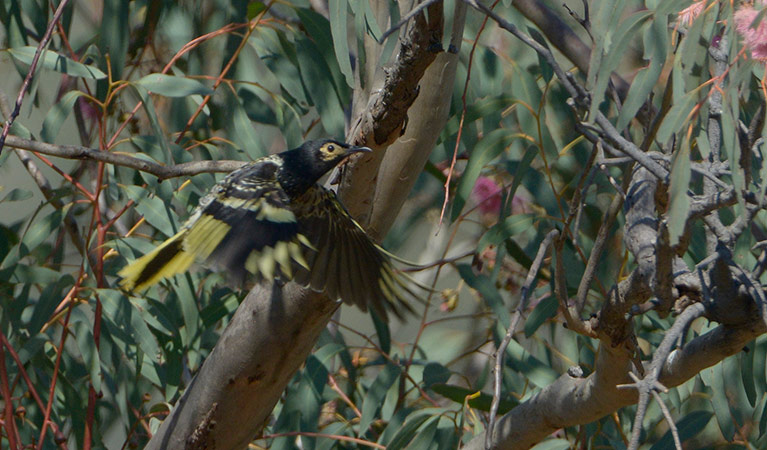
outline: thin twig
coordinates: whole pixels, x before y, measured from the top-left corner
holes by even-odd
[[[7,374],[7,369],[5,365],[5,354],[3,346],[0,344],[0,393],[4,404],[2,416],[9,446],[9,449],[15,450],[20,448],[17,438],[19,437],[15,422],[14,415],[13,404],[10,385]]]
[[[473,43],[469,56],[467,69],[467,73],[462,94],[462,104],[461,115],[454,150],[444,186],[444,198],[439,219],[440,228],[441,227],[447,208],[450,192],[450,184],[457,160],[464,124],[467,108],[467,101],[466,96],[472,71],[472,65],[476,48],[479,42],[480,37],[485,28],[488,21],[487,15],[480,26]],[[495,0],[490,9],[494,8],[500,0]]]
[[[658,404],[668,425],[673,438],[676,450],[682,450],[681,441],[679,435],[678,430],[669,410],[665,403],[661,398],[659,393],[653,390],[651,394]]]
[[[279,437],[291,437],[295,436],[298,437],[302,436],[332,439],[332,440],[349,442],[373,448],[382,449],[387,449],[384,445],[358,438],[348,436],[333,434],[328,434],[304,431],[295,431],[293,432],[277,433],[268,435],[264,435],[259,439],[271,439]]]
[[[0,137],[0,154],[2,151],[11,126],[18,115],[23,102],[24,97],[28,91],[31,80],[36,70],[39,59],[44,47],[46,47],[51,37],[52,33],[69,0],[62,0],[55,12],[53,17],[47,28],[45,33],[38,46],[23,83],[18,95],[13,112],[6,122]]]
[[[242,166],[246,162],[225,160],[219,161],[197,161],[168,166],[124,154],[97,150],[92,148],[73,145],[55,145],[21,138],[14,136],[8,136],[7,143],[10,147],[29,150],[35,152],[68,159],[87,159],[130,168],[149,173],[161,179],[166,179],[203,173],[230,172]]]
[[[600,265],[601,257],[608,240],[610,230],[615,222],[624,202],[624,197],[619,194],[614,196],[608,208],[603,214],[601,223],[590,254],[576,294],[576,310],[579,316],[585,305],[591,283],[595,280],[597,267]],[[577,233],[576,229],[573,233]]]
[[[250,36],[270,9],[276,0],[272,0],[266,4],[264,8],[257,17],[250,21],[248,28],[230,59],[218,76],[211,89],[215,92],[219,85],[224,81],[226,74],[230,71],[234,64],[238,59],[241,52],[248,42]],[[199,115],[204,109],[212,97],[212,94],[207,94],[203,99],[198,106],[195,112],[191,115],[182,131],[178,135],[175,141],[178,145]]]
[[[519,30],[515,25],[502,18],[485,5],[477,0],[463,0],[469,5],[490,17],[502,28],[508,31],[542,56],[551,67],[567,92],[574,99],[576,103],[584,107],[588,107],[589,97],[587,93],[575,80],[571,75],[563,70],[554,57],[553,53],[546,47]],[[621,152],[631,157],[637,162],[643,166],[658,179],[665,180],[668,175],[668,171],[631,142],[622,137],[620,133],[603,113],[597,111],[593,121],[602,129],[605,140]]]
[[[69,333],[69,324],[71,313],[74,308],[74,303],[72,303],[68,309],[66,317],[63,324],[59,346],[56,350],[56,358],[54,366],[54,372],[50,384],[49,395],[48,402],[44,411],[44,417],[37,448],[37,450],[42,450],[45,441],[44,439],[48,425],[51,423],[50,418],[53,404],[56,398],[55,391],[57,380],[60,370],[62,357],[64,352],[64,346]]]
[[[16,363],[19,373],[27,385],[29,393],[35,401],[41,411],[46,409],[26,370],[18,354],[13,348],[3,332],[0,329],[0,352],[3,346],[6,348],[13,359]],[[50,421],[50,423],[54,439],[54,441],[58,443],[59,447],[65,450],[67,449],[66,440],[61,433],[57,423]]]
[[[673,347],[691,322],[704,314],[705,306],[701,303],[695,303],[684,310],[678,317],[670,329],[666,331],[665,337],[655,352],[652,362],[644,378],[628,385],[619,385],[618,388],[636,388],[639,392],[639,400],[637,404],[637,410],[632,429],[632,435],[628,449],[634,450],[638,448],[642,425],[646,411],[650,393],[659,389],[666,389],[659,382],[661,371],[669,356]]]
[[[507,331],[496,352],[496,359],[494,371],[494,393],[491,405],[489,420],[485,437],[485,448],[489,450],[492,446],[492,435],[496,420],[501,397],[502,377],[502,370],[505,353],[520,321],[528,302],[529,297],[532,291],[532,285],[538,274],[553,239],[559,236],[559,231],[555,229],[548,232],[540,245],[536,256],[531,266],[525,281],[520,291],[520,299],[516,309],[514,317]]]

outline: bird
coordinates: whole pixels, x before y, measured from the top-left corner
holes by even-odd
[[[410,300],[419,298],[410,285],[411,279],[397,269],[391,261],[400,260],[377,244],[351,216],[334,192],[317,183],[321,177],[351,155],[372,151],[368,147],[356,146],[330,139],[308,140],[296,148],[257,159],[231,172],[205,195],[180,230],[153,250],[123,268],[119,273],[121,287],[130,292],[142,291],[163,279],[188,270],[195,261],[203,261],[226,272],[239,284],[246,280],[287,282],[291,280],[366,311],[371,307],[383,320],[388,320],[388,311],[403,319],[403,312],[413,312]]]

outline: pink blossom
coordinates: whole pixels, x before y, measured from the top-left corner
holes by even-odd
[[[767,23],[763,20],[759,21],[754,27],[751,26],[760,11],[755,10],[753,6],[745,5],[736,11],[734,15],[735,27],[738,33],[742,35],[746,46],[750,51],[753,59],[758,59],[767,60]]]
[[[489,177],[479,177],[476,182],[471,194],[472,199],[478,204],[478,209],[485,214],[495,214],[499,213],[501,204],[501,187]]]

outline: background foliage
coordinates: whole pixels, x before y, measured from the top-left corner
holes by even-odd
[[[731,232],[731,261],[763,284],[765,167],[761,139],[748,146],[748,126],[763,135],[764,63],[751,58],[732,24],[736,3],[704,0],[700,15],[685,23],[679,13],[692,2],[614,1],[570,4],[572,16],[558,4],[549,6],[592,50],[585,67],[573,68],[574,54],[556,52],[557,61],[587,89],[589,104],[577,106],[550,63],[483,14],[473,10],[467,14],[455,86],[443,87],[451,99],[449,118],[404,209],[384,243],[393,252],[420,258],[440,269],[416,275],[443,290],[405,324],[373,322],[354,311],[344,311],[291,382],[253,446],[277,448],[345,448],[453,448],[466,443],[486,429],[493,392],[493,353],[515,319],[524,317],[508,347],[501,374],[500,415],[533,397],[574,366],[587,375],[594,371],[601,337],[564,328],[566,309],[556,291],[553,259],[546,259],[523,304],[521,288],[546,235],[556,229],[564,236],[555,252],[565,267],[565,297],[574,298],[595,245],[605,245],[578,313],[583,318],[598,315],[614,289],[637,265],[637,254],[623,242],[627,217],[612,205],[626,195],[634,173],[633,159],[590,142],[602,113],[623,137],[651,153],[668,174],[667,210],[657,212],[667,226],[667,238],[689,268],[703,269],[723,236],[710,237],[713,225],[689,218],[714,174],[716,188],[733,196],[712,209]],[[0,328],[1,446],[142,448],[212,349],[246,291],[227,287],[225,277],[202,268],[164,282],[139,299],[116,289],[116,271],[177,231],[201,196],[222,176],[210,170],[162,179],[144,170],[87,159],[73,161],[5,147],[0,155]],[[320,136],[342,137],[350,126],[354,93],[366,89],[364,39],[378,38],[411,7],[400,11],[395,3],[341,0],[274,2],[212,0],[200,2],[106,0],[68,4],[40,62],[11,136],[58,146],[73,144],[170,166],[197,161],[248,161]],[[689,379],[663,396],[680,436],[691,448],[726,444],[765,447],[767,344],[761,336],[739,353]],[[3,115],[9,118],[13,98],[58,3],[34,0],[0,2]],[[628,445],[637,407],[628,406],[595,421],[564,428],[541,443],[540,448],[622,448]],[[650,360],[677,316],[640,305],[633,311],[637,358]],[[639,425],[646,448],[668,448],[674,442],[659,402],[654,402]],[[494,12],[541,44],[550,45],[551,35],[539,30],[507,2],[493,3]],[[379,68],[397,57],[396,33],[382,42]],[[717,327],[717,320],[700,319],[685,332],[689,340]],[[438,225],[448,173],[450,202],[442,225]],[[443,7],[449,23],[458,4],[445,0]],[[382,3],[392,16],[391,23],[376,19]],[[720,122],[721,137],[712,142],[712,120]],[[610,75],[613,71],[630,81],[623,87]],[[656,111],[647,122],[640,118],[649,109]]]

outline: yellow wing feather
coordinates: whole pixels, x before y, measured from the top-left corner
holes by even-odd
[[[183,250],[182,243],[188,230],[182,230],[149,253],[145,255],[122,269],[118,274],[123,278],[120,283],[123,288],[132,291],[139,291],[144,289],[164,278],[185,271],[191,266],[195,259],[194,255]]]

